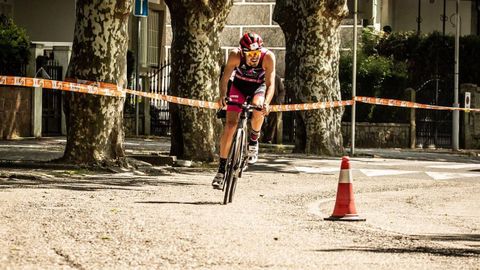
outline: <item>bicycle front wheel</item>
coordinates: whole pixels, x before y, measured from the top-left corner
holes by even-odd
[[[226,176],[224,190],[224,199],[223,204],[228,204],[226,203],[232,202],[235,190],[236,184],[236,180],[239,167],[242,141],[243,130],[237,131],[234,136],[234,139],[232,143],[227,161]]]

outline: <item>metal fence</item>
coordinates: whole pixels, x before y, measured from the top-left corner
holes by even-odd
[[[60,90],[47,89],[43,89],[42,94],[42,135],[45,136],[60,135],[61,133],[62,94]],[[41,77],[46,77],[55,80],[63,81],[63,67],[56,60],[50,59],[43,63],[37,62],[37,70],[41,71]],[[42,67],[43,71],[41,69]]]
[[[152,99],[150,102],[151,128],[151,135],[164,136],[170,135],[170,121],[169,106],[168,102],[162,100],[158,100]],[[157,69],[150,69],[147,75],[148,83],[150,87],[150,92],[157,94],[161,94],[166,95],[170,94],[170,76],[171,66],[169,62],[165,61],[161,67]]]
[[[417,110],[416,117],[416,134],[417,146],[421,146],[425,148],[450,148],[452,141],[452,111],[422,110]],[[448,91],[448,83],[439,79],[433,79],[428,81],[417,90],[417,102],[427,104],[445,106],[451,106],[451,100],[453,100],[453,91]]]

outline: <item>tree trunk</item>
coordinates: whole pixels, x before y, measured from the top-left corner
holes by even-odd
[[[341,99],[340,86],[338,76],[339,66],[340,28],[341,20],[348,14],[347,0],[277,0],[274,12],[274,19],[281,27],[286,37],[286,57],[285,86],[288,91],[293,91],[294,103],[308,103],[324,101],[335,101]],[[303,111],[296,114],[297,124],[295,143],[295,151],[312,154],[331,155],[339,155],[343,153],[343,142],[341,132],[341,119],[343,112],[343,108]]]
[[[222,56],[219,41],[219,35],[223,28],[228,14],[233,4],[233,0],[212,0],[208,1],[188,0],[165,0],[170,11],[173,35],[171,51],[172,66],[171,77],[171,93],[175,96],[210,101],[215,100],[218,96],[218,84],[220,73],[220,63]],[[215,118],[215,112],[208,109],[203,109],[174,104],[170,104],[171,122],[172,127],[171,138],[171,154],[181,159],[189,159],[199,161],[213,161],[216,150],[215,148],[219,121]]]
[[[126,86],[126,56],[128,45],[128,20],[131,9],[131,0],[77,0],[76,7],[76,20],[72,53],[67,73],[67,78],[113,83],[122,87]],[[125,165],[125,154],[123,144],[124,139],[123,122],[123,114],[124,98],[108,97],[87,94],[67,93],[65,97],[64,105],[67,127],[67,143],[63,160],[76,164],[95,165]]]

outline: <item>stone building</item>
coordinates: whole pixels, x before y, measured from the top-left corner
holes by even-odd
[[[226,58],[230,50],[237,47],[240,37],[246,32],[252,31],[257,33],[263,38],[265,46],[273,51],[277,58],[277,71],[282,77],[284,72],[285,40],[283,33],[280,27],[273,21],[272,17],[275,1],[273,0],[234,0],[234,4],[227,19],[226,25],[221,34],[220,40],[222,49]],[[171,43],[172,34],[170,20],[170,16],[167,15],[166,26],[166,52],[168,53],[170,43]]]
[[[282,77],[284,76],[285,62],[285,37],[280,27],[273,19],[273,13],[275,5],[275,0],[234,0],[234,4],[229,15],[225,26],[220,37],[221,46],[226,59],[229,51],[237,47],[241,36],[246,32],[252,31],[257,33],[263,38],[265,46],[271,50],[276,55],[277,61],[277,73]],[[346,20],[345,24],[342,28],[342,34],[343,46],[347,47],[350,46],[352,38],[351,24],[353,20]],[[166,27],[165,50],[164,54],[167,59],[172,38],[172,33],[170,21],[167,8]]]

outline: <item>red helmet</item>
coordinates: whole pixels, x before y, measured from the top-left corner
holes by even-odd
[[[240,48],[244,51],[248,51],[257,50],[263,47],[263,41],[261,37],[257,34],[252,32],[248,33],[245,33],[240,40]]]

